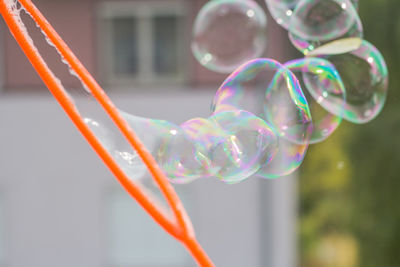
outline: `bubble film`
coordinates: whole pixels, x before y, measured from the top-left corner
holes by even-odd
[[[270,13],[277,23],[286,29],[289,29],[290,21],[291,18],[293,14],[293,12],[300,0],[265,0],[266,3]],[[358,0],[351,0],[352,3],[355,8],[358,9]]]
[[[194,23],[191,49],[196,59],[205,67],[216,72],[229,73],[248,60],[259,57],[265,49],[266,44],[267,20],[264,12],[254,1],[222,0],[213,0],[204,5],[198,14]]]
[[[294,143],[305,144],[309,143],[313,127],[311,116],[308,104],[302,91],[298,84],[288,84],[288,80],[283,73],[288,72],[286,69],[282,69],[274,76],[266,92],[264,106],[264,110],[265,116],[272,124],[282,137]]]
[[[359,48],[347,53],[332,55],[321,55],[320,57],[324,58],[332,63],[338,71],[342,79],[346,92],[346,99],[344,102],[344,111],[343,115],[344,119],[354,123],[364,123],[368,122],[377,116],[382,109],[386,99],[388,84],[388,72],[386,64],[380,52],[371,44],[367,41],[363,40]],[[321,89],[318,85],[314,85],[308,82],[308,88],[312,88],[313,92],[321,93]],[[337,107],[330,107],[329,110],[336,115],[341,115],[341,110]],[[328,108],[327,103],[322,104]]]
[[[205,5],[196,20],[192,48],[197,59],[207,68],[221,72],[228,72],[236,68],[221,85],[214,97],[209,118],[193,118],[179,125],[162,120],[143,118],[120,112],[173,183],[186,183],[204,177],[215,177],[229,184],[238,183],[254,175],[265,178],[274,178],[290,174],[301,165],[309,145],[326,139],[338,128],[343,118],[356,123],[364,123],[374,118],[383,107],[387,89],[387,68],[381,55],[375,47],[361,38],[362,32],[361,22],[352,4],[347,0],[318,0],[266,1],[272,14],[277,8],[288,11],[286,18],[279,21],[277,14],[273,15],[282,26],[288,27],[291,40],[307,57],[282,64],[272,59],[262,58],[247,60],[257,55],[254,44],[261,44],[253,41],[258,38],[265,44],[265,36],[259,33],[266,28],[266,20],[260,19],[263,15],[259,7],[250,1],[228,1],[214,0]],[[128,175],[134,178],[144,176],[146,171],[137,154],[128,146],[120,144],[108,127],[88,116],[86,122]]]
[[[322,141],[329,137],[337,128],[341,123],[344,110],[345,96],[345,90],[341,79],[336,69],[329,61],[318,58],[304,58],[287,62],[284,66],[291,70],[299,79],[301,85],[304,90],[311,108],[311,113],[313,120],[313,128],[309,143],[317,143]],[[338,111],[339,115],[335,115],[332,111]],[[313,88],[318,88],[318,91],[314,91]]]
[[[216,175],[226,182],[231,183],[239,182],[256,173],[262,165],[268,164],[274,157],[278,149],[278,139],[271,127],[265,121],[246,111],[240,110],[234,110],[217,113],[209,118],[226,132],[227,139],[223,146],[215,147],[211,154],[211,158],[214,163],[222,167]]]
[[[264,1],[266,2],[268,9],[275,21],[280,25],[286,29],[290,28],[289,27],[289,22],[293,13],[293,11],[297,5],[299,1],[300,0],[268,0]]]
[[[267,59],[256,59],[243,65],[230,75],[218,90],[215,96],[211,115],[207,118],[194,118],[183,123],[179,126],[163,120],[147,119],[128,114],[121,111],[122,115],[171,180],[176,183],[186,183],[202,177],[217,177],[227,183],[236,183],[255,175],[266,177],[275,177],[291,173],[299,166],[305,155],[312,126],[309,108],[295,76],[281,64],[273,60]],[[86,122],[124,170],[134,179],[139,178],[145,173],[145,169],[136,153],[128,146],[119,144],[116,137],[105,126],[91,118],[86,118]]]
[[[296,48],[305,54],[326,43],[342,38],[357,37],[362,38],[363,34],[363,30],[360,18],[355,8],[349,0],[301,0],[296,7],[296,8],[291,16],[289,28],[289,36],[292,43]]]
[[[208,177],[214,173],[210,173],[211,163],[209,158],[204,154],[207,152],[180,128],[178,128],[171,131],[160,140],[160,145],[153,150],[155,158],[162,168],[170,178],[173,181],[177,183],[186,183],[202,177]]]
[[[274,169],[272,174],[264,167],[270,164],[264,164],[260,169],[262,172],[256,173],[260,176],[267,177],[275,177],[290,173],[298,167],[304,158],[307,149],[312,127],[311,117],[308,105],[302,92],[297,79],[291,72],[278,62],[270,59],[257,59],[248,62],[240,67],[227,78],[217,92],[214,98],[213,105],[213,111],[216,112],[239,109],[250,111],[262,119],[271,126],[278,136],[279,147],[276,156],[277,160],[273,159],[271,165],[279,166]]]
[[[228,183],[237,183],[256,173],[262,165],[267,164],[272,160],[278,149],[278,138],[273,130],[265,121],[246,111],[240,110],[231,110],[213,114],[208,119],[202,118],[195,118],[185,122],[179,127],[166,121],[142,118],[121,112],[131,127],[138,135],[146,147],[152,154],[163,170],[169,177],[172,182],[179,183],[186,183],[202,177],[215,176]],[[147,172],[136,153],[130,148],[122,146],[115,142],[116,138],[109,132],[105,126],[87,117],[85,121],[99,138],[106,149],[110,151],[114,158],[133,179],[139,179]]]
[[[209,169],[211,164],[208,158],[204,156],[204,152],[199,144],[195,143],[193,139],[180,127],[164,120],[149,119],[139,117],[120,111],[120,112],[141,140],[145,147],[149,150],[160,165],[160,166],[172,181],[181,183],[185,182],[189,182],[201,177],[208,177],[210,172]],[[119,164],[126,173],[133,179],[141,179],[146,174],[146,170],[136,152],[129,146],[124,143],[118,143],[119,138],[115,136],[108,130],[106,126],[87,117],[85,121],[90,127],[105,147]]]

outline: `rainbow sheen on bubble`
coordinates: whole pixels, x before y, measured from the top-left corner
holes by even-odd
[[[290,61],[283,65],[297,75],[310,105],[312,118],[313,118],[313,126],[311,136],[309,142],[313,144],[320,142],[326,139],[337,129],[341,122],[344,110],[345,97],[346,97],[344,86],[337,70],[329,61],[319,58],[304,58]],[[333,109],[339,111],[339,116],[332,113]],[[317,92],[312,89],[319,88]],[[315,100],[312,102],[309,100]]]
[[[201,145],[197,143],[179,126],[163,120],[150,119],[138,117],[127,113],[121,112],[124,117],[127,121],[129,125],[135,132],[149,151],[150,151],[163,170],[172,181],[179,183],[189,182],[202,177],[206,177],[210,175],[211,162],[207,157]]]
[[[237,183],[256,173],[262,165],[268,164],[274,157],[278,149],[278,139],[274,131],[266,122],[249,112],[237,109],[212,114],[208,119],[202,118],[195,118],[185,122],[180,127],[163,120],[148,119],[135,116],[122,112],[121,113],[146,147],[152,154],[162,169],[168,176],[171,182],[178,183],[187,183],[199,178],[214,176],[227,183]],[[87,118],[85,121],[91,128],[124,171],[133,179],[139,179],[146,173],[145,168],[137,154],[129,147],[118,145],[115,137],[111,135],[107,128],[91,119]]]
[[[266,15],[256,2],[250,0],[246,1],[230,0],[213,0],[204,5],[196,17],[193,28],[191,49],[194,55],[200,64],[209,69],[218,72],[225,73],[229,73],[248,60],[259,57],[264,51],[266,46],[267,20]]]
[[[348,38],[353,37],[362,38],[363,34],[363,27],[359,16],[352,3],[348,0],[301,0],[296,7],[291,16],[289,28],[289,34],[290,40],[295,47],[303,53],[306,54],[320,46],[332,41],[343,38]]]
[[[194,39],[192,47],[198,60],[206,67],[215,71],[228,72],[236,68],[226,79],[217,91],[212,102],[211,115],[207,118],[192,118],[179,126],[167,121],[143,118],[120,112],[173,183],[186,183],[204,177],[215,177],[229,184],[238,183],[252,176],[275,178],[293,173],[301,165],[309,145],[326,139],[338,128],[343,118],[356,123],[368,122],[380,113],[386,98],[388,76],[386,64],[382,56],[374,46],[362,39],[362,26],[354,7],[348,0],[297,0],[279,1],[267,0],[270,10],[272,5],[292,6],[289,22],[289,36],[294,45],[307,56],[282,64],[272,59],[260,58],[249,60],[251,52],[246,56],[234,50],[248,41],[253,44],[253,38],[244,41],[233,38],[224,39],[223,32],[248,36],[246,30],[234,31],[240,28],[235,23],[254,26],[251,21],[259,11],[248,8],[255,3],[230,0],[215,0],[204,6],[197,19],[208,22],[200,29],[209,31],[203,37],[195,26],[200,39]],[[86,122],[124,171],[132,178],[144,176],[145,168],[132,148],[121,145],[108,129],[93,119],[86,117]],[[207,48],[198,54],[199,45]],[[253,46],[241,47],[254,52]],[[213,38],[214,43],[206,43]],[[211,23],[218,21],[217,26]],[[233,61],[228,63],[229,56]],[[280,23],[285,27],[285,22]]]
[[[362,39],[362,26],[355,7],[359,0],[353,0],[353,4],[347,0],[265,0],[276,22],[289,29],[290,41],[307,56],[282,64],[274,60],[265,58],[252,59],[263,52],[265,45],[266,18],[260,7],[254,1],[226,0],[214,0],[204,6],[195,22],[192,49],[197,59],[206,67],[214,71],[229,72],[241,64],[223,83],[216,93],[212,103],[211,114],[208,118],[193,118],[179,125],[163,120],[143,118],[119,111],[122,117],[132,130],[130,138],[138,137],[141,141],[134,145],[137,152],[146,148],[173,183],[185,183],[206,177],[216,177],[229,184],[238,183],[254,175],[266,178],[274,178],[293,173],[303,161],[309,144],[323,141],[336,130],[344,118],[355,123],[365,123],[376,117],[382,109],[386,98],[388,83],[388,71],[383,57],[373,45]],[[127,131],[120,132],[111,117],[106,119],[90,108],[85,98],[84,104],[79,106],[79,111],[91,131],[86,132],[90,138],[93,133],[103,146],[98,146],[96,139],[88,138],[99,150],[106,149],[105,160],[110,156],[116,161],[109,164],[112,168],[116,162],[128,178],[140,180],[149,175],[141,159],[125,137]],[[137,184],[144,186],[155,181],[148,179]],[[71,94],[74,104],[82,101]],[[82,82],[84,90],[86,85]]]
[[[249,112],[241,110],[232,110],[216,113],[209,118],[225,131],[227,135],[227,142],[222,146],[216,147],[212,152],[211,158],[215,164],[222,167],[216,176],[228,183],[235,183],[243,180],[256,173],[262,165],[268,164],[274,157],[278,149],[278,138],[272,129],[265,121]]]
[[[309,107],[300,87],[297,79],[294,74],[278,62],[270,59],[256,59],[248,62],[240,67],[227,78],[217,92],[213,101],[213,112],[220,112],[230,110],[241,109],[252,112],[271,126],[278,136],[279,147],[276,155],[269,164],[264,164],[257,173],[258,176],[269,177],[275,177],[291,173],[300,165],[305,155],[307,149],[312,127],[311,117]],[[274,168],[265,166],[274,165]]]
[[[388,84],[388,70],[384,59],[380,52],[373,45],[367,41],[363,40],[359,48],[347,53],[332,55],[320,55],[320,57],[330,61],[338,71],[345,87],[346,93],[346,98],[344,102],[344,109],[343,118],[354,123],[367,123],[376,117],[382,109],[386,100]],[[318,94],[322,93],[319,85],[312,85],[311,83],[307,86]],[[337,108],[330,108],[331,112],[337,115],[341,114],[341,110]]]
[[[304,144],[305,143],[309,143],[313,126],[310,112],[308,104],[300,86],[292,86],[284,73],[289,72],[285,69],[281,69],[273,78],[265,93],[264,112],[265,116],[272,124],[282,137],[294,143]]]
[[[305,156],[312,127],[311,117],[308,105],[297,80],[293,73],[278,62],[270,59],[258,59],[246,62],[228,77],[218,90],[214,98],[210,117],[190,119],[179,126],[167,121],[143,118],[121,112],[121,114],[143,143],[172,182],[177,183],[186,183],[202,177],[216,177],[227,183],[237,183],[254,175],[270,178],[286,175],[296,170]],[[144,167],[136,153],[130,146],[120,145],[117,138],[108,131],[106,127],[87,117],[86,121],[106,148],[126,173],[133,179],[139,179],[145,172]],[[291,141],[300,138],[300,142]]]

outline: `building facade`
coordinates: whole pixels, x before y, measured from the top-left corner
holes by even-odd
[[[0,266],[18,267],[77,266],[88,267],[107,266],[130,267],[174,267],[195,266],[187,252],[174,240],[162,231],[120,187],[111,174],[103,165],[49,94],[43,84],[3,23],[1,39],[1,73],[2,89],[0,104]],[[34,2],[82,62],[121,109],[146,117],[161,118],[180,123],[192,117],[207,116],[213,94],[225,77],[207,70],[196,62],[190,51],[191,28],[195,15],[206,0],[134,0],[130,1],[70,0],[38,0]],[[200,241],[218,266],[255,266],[284,267],[295,266],[295,184],[292,176],[278,181],[270,181],[254,178],[238,185],[229,186],[214,179],[199,180],[188,185],[176,185],[177,190],[189,212]],[[53,47],[49,45],[28,15],[22,14],[23,19],[35,43],[49,65],[68,89],[79,91],[81,84],[69,71]],[[280,45],[285,35],[270,19],[269,38],[275,42],[267,47],[266,55],[279,59],[285,59],[285,45]]]

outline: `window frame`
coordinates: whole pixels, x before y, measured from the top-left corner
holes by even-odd
[[[168,85],[182,85],[187,81],[188,73],[188,63],[186,41],[187,41],[186,30],[188,9],[185,1],[179,0],[153,0],[139,1],[108,1],[100,3],[97,14],[98,14],[99,29],[98,33],[99,39],[98,46],[99,68],[103,81],[110,89],[115,90],[128,87],[135,85],[157,87]],[[178,44],[177,51],[184,51],[178,54],[178,64],[179,70],[177,75],[168,75],[157,74],[153,65],[153,58],[155,54],[153,51],[153,18],[157,16],[169,16],[169,15],[177,18],[179,22],[177,27],[178,37]],[[138,49],[138,74],[134,76],[114,73],[113,61],[114,62],[112,37],[113,33],[111,18],[129,17],[137,19]]]

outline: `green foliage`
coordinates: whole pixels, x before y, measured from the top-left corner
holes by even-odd
[[[397,107],[387,109],[379,119],[357,131],[356,136],[350,147],[353,164],[352,168],[356,174],[352,178],[351,188],[353,212],[354,219],[351,223],[351,229],[359,242],[361,262],[363,267],[383,266],[388,267],[400,266],[400,210],[398,206],[400,199],[400,111]]]
[[[353,175],[352,163],[346,149],[348,141],[348,137],[353,135],[354,127],[346,123],[340,128],[328,139],[324,142],[310,147],[306,158],[301,168],[300,193],[300,219],[299,223],[300,247],[302,258],[302,266],[331,266],[323,264],[323,259],[318,260],[319,255],[318,250],[327,238],[333,235],[338,236],[346,236],[346,239],[353,238],[349,234],[351,231],[349,222],[351,221],[353,210],[353,206],[348,204],[351,203],[350,189]],[[348,267],[354,265],[343,265],[335,267],[343,266]],[[355,254],[348,257],[355,257]]]
[[[400,4],[398,0],[361,0],[360,5],[360,15],[363,21],[365,32],[365,37],[379,48],[387,63],[390,76],[388,98],[384,111],[372,122],[357,128],[349,149],[349,154],[352,158],[354,175],[352,179],[351,191],[354,210],[354,219],[351,224],[353,233],[359,241],[360,251],[360,266],[366,267],[379,266],[391,267],[400,266],[400,210],[397,206],[400,201],[400,94],[400,82]]]
[[[336,257],[349,258],[357,256],[357,261],[351,260],[336,263],[336,266],[389,267],[400,266],[400,198],[400,36],[400,0],[360,0],[360,15],[364,26],[365,38],[377,47],[383,55],[388,66],[390,78],[387,103],[382,113],[373,121],[365,125],[352,125],[344,122],[335,134],[326,141],[311,147],[301,169],[299,227],[301,255],[301,265],[305,267],[322,267],[331,266],[329,262],[321,260],[319,248],[328,243],[337,252]],[[349,255],[336,247],[352,247],[353,254]],[[333,240],[332,236],[343,241],[328,242],[325,240]],[[350,240],[355,240],[356,248],[352,246]]]

